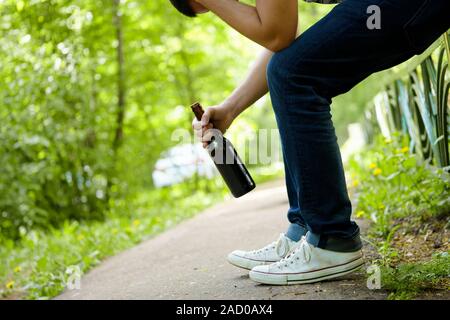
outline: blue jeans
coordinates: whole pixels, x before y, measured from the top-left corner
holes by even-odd
[[[342,162],[330,111],[332,98],[346,92],[371,74],[394,66],[423,51],[450,27],[450,0],[346,0],[334,8],[331,12],[299,37],[287,48],[275,54],[268,65],[267,76],[273,106],[281,137],[287,187],[290,207],[287,215],[291,225],[287,235],[295,241],[307,232],[307,240],[317,247],[337,251],[353,251],[361,248],[358,225],[351,220],[352,207],[348,196]],[[371,5],[377,5],[381,10],[381,29],[369,30],[367,23],[369,16],[366,9]]]

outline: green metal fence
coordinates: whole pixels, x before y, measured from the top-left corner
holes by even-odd
[[[373,136],[373,131],[380,130],[383,135],[388,138],[396,131],[401,131],[410,136],[410,147],[420,158],[444,169],[450,172],[449,140],[450,124],[450,105],[449,101],[450,79],[449,63],[450,57],[449,35],[447,32],[425,52],[421,55],[416,57],[399,67],[381,74],[384,90],[377,95],[365,113],[365,127],[368,137]]]

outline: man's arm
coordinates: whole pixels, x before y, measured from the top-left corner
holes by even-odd
[[[266,75],[267,66],[274,52],[264,49],[252,66],[244,82],[236,88],[233,92],[224,102],[224,104],[229,105],[234,119],[235,118],[246,109],[249,107],[262,97],[268,92],[268,87]]]
[[[193,123],[193,128],[197,136],[205,141],[210,141],[210,135],[203,135],[208,129],[215,128],[224,133],[229,127],[235,118],[246,109],[258,100],[268,92],[268,86],[266,78],[266,74],[267,66],[273,54],[274,53],[264,48],[263,51],[252,66],[244,82],[236,88],[230,96],[223,102],[219,105],[211,107],[206,109],[201,122],[194,118]],[[204,146],[208,145],[204,142]]]
[[[297,0],[256,0],[256,7],[240,3],[235,0],[194,0],[210,10],[241,34],[268,49],[275,52],[283,49],[289,46],[295,39],[298,21],[298,13]]]

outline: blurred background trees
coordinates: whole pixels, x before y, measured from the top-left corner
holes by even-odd
[[[155,164],[161,154],[177,143],[169,138],[176,128],[189,129],[192,116],[186,107],[197,100],[207,105],[221,102],[244,76],[249,64],[259,51],[258,47],[240,36],[211,14],[197,19],[182,18],[165,0],[150,1],[126,0],[95,1],[91,0],[31,0],[27,1],[3,0],[0,4],[0,158],[0,230],[3,237],[17,239],[20,234],[37,227],[57,226],[65,220],[103,219],[105,212],[119,200],[143,188],[153,189],[152,173]],[[368,98],[364,88],[350,98],[337,100],[335,119],[338,132],[344,138],[346,131],[346,123],[358,117]],[[275,128],[270,102],[265,99],[236,122],[235,129],[244,128]],[[320,18],[330,7],[302,3],[300,7],[302,31]]]

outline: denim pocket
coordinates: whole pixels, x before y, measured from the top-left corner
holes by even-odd
[[[421,52],[428,48],[448,27],[448,13],[445,9],[445,5],[443,6],[430,0],[424,0],[414,15],[404,26],[404,31],[411,47],[419,52]],[[444,1],[438,1],[441,5]]]

